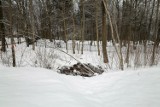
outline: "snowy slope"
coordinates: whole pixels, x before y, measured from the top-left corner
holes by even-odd
[[[133,70],[114,72],[105,73],[102,75],[90,78],[86,78],[69,76],[58,74],[50,70],[39,68],[8,68],[0,65],[0,107],[160,107],[160,67],[149,68],[145,68],[140,70],[134,71]]]

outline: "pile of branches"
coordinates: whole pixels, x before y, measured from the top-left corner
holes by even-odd
[[[104,71],[101,66],[96,66],[96,67],[92,65],[89,63],[85,64],[81,63],[76,63],[78,64],[75,64],[71,66],[64,66],[59,69],[58,72],[62,74],[71,75],[75,76],[79,75],[85,77],[90,77],[94,76],[98,74],[102,74]]]

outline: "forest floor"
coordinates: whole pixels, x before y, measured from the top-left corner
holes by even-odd
[[[113,72],[111,71],[119,70],[119,59],[114,47],[111,42],[108,42],[107,47],[108,56],[109,62],[108,64],[104,64],[103,62],[102,47],[100,42],[100,55],[98,56],[96,41],[92,41],[92,46],[90,41],[85,41],[84,44],[84,50],[82,55],[81,52],[81,42],[77,41],[76,40],[75,54],[73,54],[72,49],[72,41],[68,41],[68,53],[66,50],[65,46],[66,46],[64,42],[62,41],[51,42],[43,40],[39,40],[35,49],[35,51],[32,50],[32,46],[26,47],[26,43],[18,44],[15,45],[16,63],[17,67],[40,67],[50,69],[57,69],[62,67],[63,66],[69,66],[74,64],[78,62],[75,59],[83,63],[90,63],[95,66],[100,65],[104,70]],[[150,44],[152,43],[148,43],[146,53],[144,53],[143,45],[138,44],[136,50],[133,49],[133,46],[131,42],[130,47],[129,56],[129,60],[128,64],[124,63],[127,56],[127,47],[123,46],[122,49],[122,53],[124,65],[124,69],[127,69],[127,65],[129,68],[136,69],[143,67],[142,68],[146,66],[150,66],[151,59],[152,53],[152,49],[153,45]],[[11,46],[9,45],[6,53],[0,53],[0,64],[2,64],[6,66],[12,66],[12,57]],[[160,65],[160,54],[159,56],[160,50],[160,45],[156,52],[155,57],[155,63],[156,65]],[[10,40],[6,40],[9,44]],[[69,55],[65,54],[66,51]],[[23,38],[22,41],[26,41]],[[145,64],[144,60],[145,61],[147,62]]]

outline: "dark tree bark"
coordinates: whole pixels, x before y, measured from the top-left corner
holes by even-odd
[[[10,17],[9,15],[10,19],[10,29],[11,43],[12,57],[12,66],[15,67],[16,67],[16,62],[15,51],[14,44],[13,31],[13,27],[12,29],[13,25],[13,17],[12,6],[12,2],[13,1],[9,0],[9,5]]]
[[[5,39],[5,27],[3,21],[3,14],[2,1],[0,0],[0,36],[2,44],[2,48],[1,49],[2,52],[6,52],[6,48],[5,43],[6,42]]]
[[[106,50],[107,44],[107,37],[106,33],[107,35],[106,30],[107,30],[106,25],[106,13],[104,4],[102,1],[101,7],[102,5],[101,9],[102,7],[102,43],[103,57],[104,63],[108,63],[110,61],[108,61],[107,48]]]
[[[160,1],[158,0],[157,3],[156,16],[156,20],[154,34],[154,43],[152,52],[151,61],[151,66],[155,65],[155,60],[156,56],[155,56],[157,45],[156,47],[158,35],[159,23],[159,7]]]

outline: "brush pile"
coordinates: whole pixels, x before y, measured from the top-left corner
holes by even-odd
[[[101,66],[96,66],[96,67],[92,65],[89,63],[85,64],[81,63],[76,63],[78,64],[75,64],[71,66],[64,66],[59,69],[58,72],[62,74],[70,75],[77,76],[78,75],[86,77],[90,77],[94,76],[98,74],[102,74],[104,71]]]

